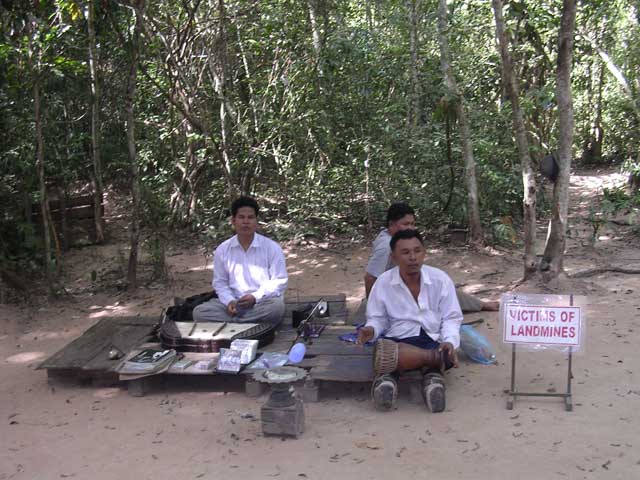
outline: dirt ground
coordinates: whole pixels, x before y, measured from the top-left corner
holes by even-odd
[[[121,246],[114,244],[73,250],[65,257],[67,285],[71,295],[55,302],[36,297],[27,305],[2,305],[0,325],[0,479],[158,479],[269,478],[298,479],[415,478],[626,479],[640,478],[640,349],[633,343],[640,333],[640,276],[608,272],[579,280],[559,281],[553,293],[574,293],[588,296],[586,342],[581,353],[574,357],[574,412],[566,412],[561,400],[550,398],[522,398],[511,412],[505,408],[511,361],[509,346],[503,344],[497,312],[468,315],[465,320],[485,319],[479,330],[489,338],[498,354],[498,365],[484,366],[466,361],[447,374],[447,410],[440,414],[429,414],[423,405],[411,404],[403,391],[396,410],[384,414],[373,410],[366,385],[330,385],[322,391],[321,402],[305,404],[306,430],[298,440],[262,436],[259,419],[264,398],[254,399],[237,392],[215,392],[181,388],[160,389],[143,398],[130,397],[123,387],[98,388],[91,385],[48,383],[45,371],[35,370],[38,363],[74,339],[103,316],[159,313],[173,296],[186,296],[206,289],[211,277],[210,261],[201,245],[173,249],[169,252],[170,282],[142,288],[133,296],[112,288],[96,292],[89,286],[91,270],[112,268],[122,256]],[[572,176],[571,236],[564,265],[569,274],[598,267],[640,267],[639,241],[629,228],[612,223],[603,226],[595,243],[588,240],[592,232],[586,218],[603,187],[619,184],[625,179],[611,172],[588,172]],[[363,295],[362,276],[368,253],[368,245],[345,245],[339,248],[288,246],[289,296],[345,292],[352,313]],[[429,244],[427,263],[445,270],[467,290],[495,300],[512,286],[522,273],[520,250],[491,249],[475,254],[465,248]],[[567,377],[566,357],[557,352],[522,352],[518,356],[518,388],[530,391],[564,391]],[[521,292],[542,292],[534,283],[518,287]],[[540,251],[546,226],[540,223]]]

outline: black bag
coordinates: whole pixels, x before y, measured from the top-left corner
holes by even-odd
[[[166,316],[169,320],[183,322],[193,321],[193,308],[214,298],[218,298],[215,291],[211,291],[195,295],[187,298],[180,304],[169,307],[166,312]]]
[[[308,317],[312,310],[314,306],[312,303],[309,303],[296,309],[291,311],[292,319],[292,324],[293,328],[298,328],[302,321],[303,321]]]

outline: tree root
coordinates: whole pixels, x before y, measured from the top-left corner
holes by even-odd
[[[568,278],[584,278],[589,277],[603,273],[610,272],[628,274],[640,274],[640,269],[636,269],[619,267],[608,267],[604,268],[599,268],[582,271],[567,275]]]

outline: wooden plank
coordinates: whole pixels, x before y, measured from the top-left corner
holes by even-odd
[[[104,339],[106,340],[99,352],[82,367],[83,370],[95,370],[100,371],[105,370],[112,371],[119,364],[120,359],[113,360],[109,358],[109,351],[113,345],[125,354],[140,344],[148,340],[152,337],[154,328],[147,325],[136,325],[120,324],[120,326],[116,327],[110,339]]]
[[[285,298],[285,320],[291,318],[291,313],[293,310],[303,308],[310,303],[314,304],[323,299],[327,302],[330,315],[334,316],[347,315],[346,300],[346,296],[343,292],[339,294],[329,295],[311,296],[295,297],[291,296]]]
[[[80,368],[89,360],[94,357],[97,351],[99,351],[104,343],[104,339],[110,337],[115,330],[115,325],[103,319],[89,329],[81,336],[73,341],[40,364],[37,369],[48,368],[60,368],[64,369],[73,368]]]
[[[40,364],[37,369],[81,369],[92,370],[109,369],[112,361],[108,364],[103,363],[103,357],[114,343],[125,354],[145,336],[152,332],[159,321],[157,317],[106,317],[91,327],[80,336]],[[131,332],[130,327],[134,328],[135,335],[131,338],[126,335]],[[100,368],[94,368],[91,363],[96,358],[95,365]],[[119,333],[124,328],[125,332]]]
[[[374,378],[373,363],[371,357],[361,356],[343,356],[338,358],[331,357],[326,365],[319,365],[310,369],[310,376],[313,380],[320,381],[353,382],[371,382]]]
[[[94,205],[94,199],[92,194],[86,194],[88,195],[83,195],[71,197],[66,199],[65,203],[67,207],[70,207],[86,205]],[[49,201],[50,210],[56,210],[60,208],[60,200],[54,199]],[[40,203],[33,203],[31,208],[35,211],[40,209]]]
[[[339,294],[316,295],[314,296],[289,296],[285,297],[285,304],[296,303],[302,304],[318,302],[321,298],[328,302],[346,302],[346,294],[341,293]]]
[[[307,355],[310,356],[324,355],[339,356],[343,355],[354,356],[372,356],[374,352],[372,348],[340,341],[334,342],[314,343],[307,346]]]
[[[140,325],[153,326],[158,325],[161,319],[160,315],[156,316],[137,316],[115,317],[108,317],[111,321],[117,323],[127,325]]]
[[[338,336],[355,331],[352,327],[327,327],[318,339],[312,339],[312,343],[307,345],[307,356],[322,355],[360,355],[371,356],[373,351],[372,347],[366,347],[340,340]]]
[[[338,338],[340,335],[354,331],[353,327],[328,326],[318,338],[311,339],[311,343],[307,343],[307,355],[370,355],[367,351],[372,349],[369,347],[364,347],[343,341]],[[288,351],[297,335],[294,329],[287,329],[283,331],[279,331],[274,342],[258,350],[260,351],[271,352]]]

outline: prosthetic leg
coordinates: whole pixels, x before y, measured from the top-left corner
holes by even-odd
[[[372,391],[371,393],[375,408],[380,411],[387,411],[393,408],[397,399],[398,387],[396,378],[390,374],[383,374],[376,377],[372,385]]]
[[[445,388],[443,375],[439,372],[435,371],[429,371],[423,375],[422,394],[426,407],[433,413],[438,413],[444,411],[446,404]]]

